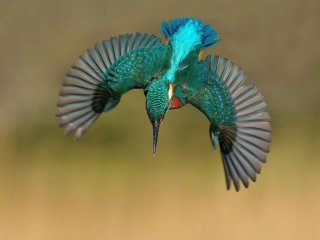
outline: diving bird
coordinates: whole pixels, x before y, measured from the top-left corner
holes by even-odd
[[[237,192],[241,182],[247,189],[250,180],[256,181],[256,176],[261,170],[261,165],[265,162],[271,140],[271,133],[270,118],[266,110],[266,104],[261,94],[252,83],[247,83],[247,78],[244,72],[235,64],[226,58],[218,56],[209,56],[202,58],[203,50],[213,46],[220,42],[216,30],[212,27],[197,19],[185,17],[163,22],[161,28],[165,41],[152,34],[142,33],[135,33],[120,35],[99,42],[84,52],[74,63],[66,74],[61,90],[57,106],[57,115],[60,122],[60,126],[65,128],[65,134],[74,133],[75,139],[79,139],[98,117],[104,112],[108,112],[118,105],[123,94],[132,89],[143,89],[146,99],[146,110],[153,129],[153,151],[155,155],[160,124],[170,109],[178,109],[189,103],[198,109],[206,116],[210,123],[209,132],[211,141],[214,148],[220,147],[226,179],[227,189],[229,190],[232,182]]]

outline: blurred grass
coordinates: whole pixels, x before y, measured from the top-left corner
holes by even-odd
[[[174,1],[83,1],[29,1],[19,0],[0,3],[0,41],[1,45],[0,64],[0,240],[69,239],[221,239],[319,239],[320,205],[319,173],[320,167],[320,117],[319,113],[320,89],[318,70],[320,51],[319,1],[313,0],[253,1]],[[218,151],[213,151],[209,141],[207,120],[195,109],[190,106],[169,113],[160,131],[157,157],[152,159],[151,136],[151,126],[145,113],[144,95],[138,91],[129,92],[122,99],[120,107],[100,118],[80,142],[75,143],[70,137],[64,137],[54,115],[57,96],[64,73],[77,55],[98,40],[120,33],[135,31],[150,32],[160,35],[159,23],[164,20],[187,15],[197,17],[216,27],[223,41],[213,49],[208,50],[207,54],[217,54],[228,57],[245,69],[266,98],[272,118],[273,138],[268,163],[264,165],[256,183],[238,193],[226,191],[221,159]]]
[[[122,110],[110,113],[110,122],[101,118],[82,141],[76,143],[62,136],[61,131],[57,130],[55,121],[37,122],[37,128],[21,128],[2,139],[0,149],[2,155],[0,175],[0,227],[0,239],[210,239],[214,238],[221,239],[316,239],[320,232],[317,226],[320,220],[320,193],[318,181],[320,150],[319,127],[310,119],[297,123],[285,124],[281,121],[274,123],[273,143],[267,164],[263,166],[262,174],[250,188],[239,192],[225,191],[225,184],[220,157],[217,151],[212,151],[206,132],[208,127],[201,118],[193,120],[186,118],[191,114],[196,114],[191,108],[171,113],[161,130],[159,149],[156,159],[152,159],[151,148],[151,126],[137,123],[135,126],[115,122]],[[130,97],[139,101],[143,100],[142,94],[133,93]],[[199,128],[206,131],[189,131],[200,124],[205,125]],[[176,120],[178,116],[184,119],[183,123]],[[143,109],[132,107],[139,113]],[[135,120],[145,121],[140,117]],[[120,138],[118,132],[123,130]]]

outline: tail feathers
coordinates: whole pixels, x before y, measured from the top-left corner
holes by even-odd
[[[230,96],[234,111],[234,115],[228,122],[212,123],[210,127],[211,142],[219,142],[226,177],[227,189],[230,189],[231,181],[238,192],[241,182],[247,189],[250,181],[256,181],[256,177],[261,171],[261,165],[266,162],[266,156],[269,151],[271,140],[271,134],[270,117],[266,111],[266,104],[261,94],[253,84],[249,84],[245,85],[246,81],[246,77],[242,71],[235,65],[228,60],[220,57],[215,57],[212,65],[216,74],[220,77],[221,83],[229,90]],[[213,141],[212,138],[217,138]]]
[[[196,19],[187,17],[182,17],[184,18],[177,18],[167,22],[162,22],[161,27],[162,32],[166,39],[170,40],[173,35],[177,32],[179,28],[185,25],[189,22],[191,21],[197,24],[199,31],[201,34],[201,38],[202,48],[208,48],[213,46],[219,43],[220,39],[219,40],[218,35],[215,29],[209,25],[205,25],[203,22]]]

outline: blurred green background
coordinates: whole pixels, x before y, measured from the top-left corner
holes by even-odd
[[[78,0],[53,1],[47,0],[25,0],[5,1],[0,2],[0,40],[1,46],[0,63],[0,240],[107,239],[185,239],[320,239],[320,189],[319,184],[320,156],[320,81],[318,72],[320,64],[320,2],[316,0],[252,0],[236,1],[214,0],[198,1],[94,0],[90,1]],[[97,41],[122,33],[138,31],[161,35],[159,25],[162,21],[184,16],[194,16],[217,28],[222,41],[218,46],[208,50],[205,54],[218,54],[229,58],[240,65],[265,96],[272,117],[273,139],[270,153],[257,182],[239,192],[225,190],[225,181],[219,152],[212,150],[208,135],[209,124],[202,114],[190,106],[169,113],[160,131],[157,157],[152,159],[152,136],[151,127],[144,109],[145,103],[143,92],[133,91],[123,97],[120,106],[110,113],[102,116],[79,143],[74,142],[71,137],[65,137],[57,125],[55,107],[61,83],[65,72],[78,55]]]

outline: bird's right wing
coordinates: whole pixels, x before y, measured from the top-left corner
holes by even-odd
[[[79,139],[83,134],[99,116],[103,112],[110,111],[119,103],[121,95],[131,89],[138,88],[144,88],[166,68],[169,62],[171,52],[169,47],[163,44],[159,38],[151,34],[139,33],[121,35],[99,42],[87,50],[76,60],[67,73],[61,88],[59,100],[57,106],[57,115],[60,121],[60,126],[65,128],[65,134],[69,134],[75,131],[75,138]]]
[[[228,190],[232,181],[236,190],[240,189],[240,180],[244,186],[248,187],[250,178],[254,182],[257,174],[261,172],[261,164],[265,162],[271,140],[271,133],[270,118],[266,110],[266,104],[261,94],[252,83],[246,84],[246,76],[240,68],[229,60],[218,56],[208,56],[205,62],[202,61],[198,66],[200,66],[185,84],[186,93],[189,102],[205,114],[211,123],[210,128],[210,137],[215,148],[219,144],[223,162]]]

